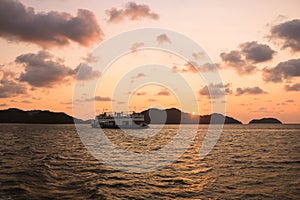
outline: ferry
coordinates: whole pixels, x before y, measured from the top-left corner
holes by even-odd
[[[117,129],[142,129],[149,128],[148,124],[146,122],[145,124],[144,116],[142,113],[138,113],[133,111],[134,112],[104,112],[101,114],[96,116],[94,120],[91,121],[91,126],[94,128],[98,128]]]

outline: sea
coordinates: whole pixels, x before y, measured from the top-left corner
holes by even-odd
[[[263,124],[241,125],[224,125],[222,132],[212,149],[204,156],[199,156],[199,152],[208,132],[208,125],[199,125],[190,143],[184,143],[186,149],[181,147],[182,153],[172,157],[167,157],[168,153],[172,155],[172,151],[160,151],[170,144],[180,128],[178,125],[150,125],[150,129],[142,130],[136,130],[134,134],[140,134],[144,137],[133,135],[122,130],[105,130],[100,133],[100,129],[93,129],[88,125],[79,125],[80,130],[86,130],[91,138],[100,134],[104,134],[114,147],[123,150],[129,154],[113,155],[115,151],[105,152],[101,143],[95,148],[91,149],[78,132],[74,125],[6,124],[0,124],[0,200],[25,199],[169,199],[300,199],[300,125]],[[147,164],[135,162],[135,157],[125,157],[129,155],[136,155],[136,160],[142,161],[149,152],[159,159],[152,162],[150,170],[138,171],[140,167],[147,170]],[[107,161],[113,157],[125,161],[123,166],[115,166]],[[142,133],[150,130],[154,130],[152,135],[148,136]],[[182,125],[184,129],[190,125]],[[169,159],[165,162],[164,158]]]

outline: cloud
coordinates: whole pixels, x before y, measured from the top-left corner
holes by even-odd
[[[134,83],[135,80],[146,76],[144,73],[141,72],[136,75],[131,77],[131,81],[129,82]]]
[[[285,101],[288,103],[291,103],[295,101],[291,99],[289,99]]]
[[[105,101],[111,101],[113,100],[109,97],[106,97],[96,96],[93,98],[87,98],[82,101],[102,101],[102,102]],[[83,100],[79,100],[81,101]]]
[[[91,80],[99,78],[101,76],[101,72],[98,71],[93,69],[94,68],[85,63],[81,63],[80,65],[75,68],[74,72],[77,73],[76,79],[80,81]]]
[[[0,69],[0,98],[7,98],[16,96],[24,94],[27,94],[27,89],[25,85],[21,83],[15,81],[15,78],[16,74],[10,71],[5,70],[1,68]]]
[[[2,104],[0,104],[0,107],[4,107],[9,105],[4,103]]]
[[[183,68],[178,68],[177,66],[173,66],[172,69],[173,72],[182,73],[186,73],[190,72],[191,73],[208,72],[216,71],[217,69],[216,65],[212,63],[206,63],[200,66],[195,62],[193,61],[187,61],[189,62],[185,63]]]
[[[252,74],[257,71],[257,67],[252,64],[254,64],[272,60],[273,56],[276,52],[269,47],[268,45],[264,44],[260,44],[256,41],[251,41],[253,42],[246,42],[239,45],[240,50],[233,50],[229,52],[224,52],[220,54],[220,56],[222,60],[225,65],[223,68],[232,68],[240,75],[245,75]]]
[[[205,96],[209,98],[216,99],[225,96],[227,94],[231,94],[232,92],[230,88],[231,84],[230,83],[223,85],[222,83],[216,84],[210,83],[207,87],[207,85],[200,89],[199,94]]]
[[[67,105],[72,105],[74,103],[71,101],[67,102],[60,102],[60,104]]]
[[[96,15],[90,11],[82,9],[78,9],[76,17],[68,13],[53,11],[36,13],[33,7],[25,7],[20,1],[4,0],[0,0],[0,36],[9,40],[22,41],[34,43],[39,45],[45,48],[68,45],[72,41],[84,46],[90,46],[91,44],[99,42],[103,40],[104,35],[97,20]]]
[[[300,59],[292,59],[284,62],[280,62],[277,66],[272,68],[266,67],[262,70],[263,80],[267,82],[282,82],[284,78],[285,79],[289,79],[295,77],[299,77],[300,75]]]
[[[295,83],[297,84],[289,85],[285,85],[284,89],[287,91],[300,91],[300,83]]]
[[[159,44],[170,43],[171,45],[172,42],[170,38],[165,34],[160,34],[162,35],[158,35],[156,39],[157,43]]]
[[[6,80],[2,79],[1,81],[0,79],[0,98],[5,98],[12,97],[24,94],[28,93],[27,92],[27,90],[25,86],[26,85],[20,84],[12,80]]]
[[[153,102],[154,101],[158,101],[155,99],[150,98],[150,99],[147,100]]]
[[[39,51],[37,54],[31,53],[21,55],[16,58],[16,63],[24,64],[25,72],[21,73],[19,80],[22,82],[26,82],[32,86],[39,87],[53,87],[54,85],[63,83],[66,77],[69,76],[74,75],[74,70],[64,65],[62,60],[54,60],[53,55],[46,51]]]
[[[131,52],[133,53],[137,51],[137,49],[145,45],[144,44],[143,42],[137,42],[135,43],[131,46]]]
[[[32,102],[28,100],[24,100],[20,102],[23,103],[29,103],[27,104],[32,103]]]
[[[163,89],[156,94],[158,96],[170,96],[170,92],[168,90],[164,89]]]
[[[108,97],[95,96],[94,100],[95,98],[95,101],[112,101],[112,99]]]
[[[300,51],[300,21],[299,19],[295,19],[293,20],[284,22],[274,26],[271,29],[271,38],[277,38],[282,40],[283,42],[282,48],[285,49],[285,48],[289,48],[293,51]]]
[[[83,57],[83,60],[88,63],[97,63],[99,60],[100,59],[99,56],[96,56],[90,53],[88,53],[86,57]]]
[[[135,92],[137,93],[133,93],[138,96],[143,96],[147,94],[147,92]]]
[[[110,10],[106,10],[106,14],[108,17],[108,22],[113,22],[115,23],[123,21],[125,18],[133,21],[135,20],[139,20],[143,18],[147,18],[155,20],[159,19],[159,15],[151,11],[150,7],[148,5],[142,4],[137,4],[134,2],[128,2],[125,6],[125,8],[123,9],[111,8]]]
[[[200,60],[205,57],[205,53],[203,52],[198,52],[196,53],[192,53],[193,58],[197,60]]]
[[[234,50],[236,51],[231,51],[228,53],[224,52],[220,54],[220,56],[224,62],[226,62],[236,65],[243,65],[245,64],[243,60],[242,61],[242,57],[240,51],[238,51]]]
[[[201,72],[212,72],[217,70],[218,66],[218,64],[210,63],[206,63],[202,65],[198,68]]]
[[[241,51],[244,55],[245,57],[248,61],[252,61],[254,63],[258,63],[267,61],[272,59],[275,52],[275,51],[271,49],[268,45],[264,44],[259,44],[255,41],[251,41],[253,42],[248,42],[240,44]]]
[[[198,71],[196,67],[197,67],[197,63],[192,61],[190,61],[186,63],[183,65],[187,68],[185,68],[186,72],[197,73]]]
[[[249,95],[256,94],[266,94],[268,93],[264,91],[260,88],[256,86],[257,87],[252,87],[240,88],[240,87],[236,89],[236,96],[239,96],[245,94],[251,94]]]
[[[243,60],[242,55],[243,54],[239,51],[231,51],[228,53],[224,52],[220,54],[220,56],[222,60],[225,64],[226,66],[224,67],[228,68],[232,68],[240,75],[246,75],[253,74],[256,70],[256,66],[250,65],[247,64],[245,60]]]

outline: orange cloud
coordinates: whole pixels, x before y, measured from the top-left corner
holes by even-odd
[[[156,94],[158,96],[170,96],[170,92],[168,90],[164,89],[163,89]]]

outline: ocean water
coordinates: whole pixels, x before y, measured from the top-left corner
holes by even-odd
[[[203,159],[199,159],[199,150],[207,129],[207,125],[200,125],[196,136],[188,150],[172,163],[162,168],[145,173],[127,173],[106,165],[94,158],[82,143],[73,125],[35,125],[13,124],[0,124],[0,199],[300,199],[300,125],[225,125],[222,133],[217,143],[211,152]],[[143,152],[155,151],[168,144],[178,129],[178,125],[169,125],[164,127],[154,126],[149,127],[153,129],[162,128],[158,134],[148,138],[130,136],[120,130],[106,130],[107,137],[116,145],[123,149],[143,155]],[[82,129],[90,129],[89,125],[81,125]]]

